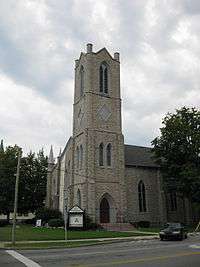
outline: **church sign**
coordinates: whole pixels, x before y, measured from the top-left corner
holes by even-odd
[[[69,227],[75,227],[82,228],[83,226],[83,216],[84,212],[80,207],[76,206],[73,207],[73,208],[69,210],[68,214],[69,218]]]

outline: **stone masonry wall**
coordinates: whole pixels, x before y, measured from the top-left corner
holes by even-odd
[[[164,208],[162,204],[162,200],[160,186],[158,182],[158,173],[157,169],[140,167],[133,167],[129,168],[125,168],[125,176],[128,208],[127,217],[129,222],[149,221],[153,225],[158,225],[162,224],[164,219],[163,210]],[[142,180],[145,186],[146,196],[146,200],[147,212],[139,212],[138,187],[138,183]]]

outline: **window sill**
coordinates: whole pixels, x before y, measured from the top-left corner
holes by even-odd
[[[104,93],[100,92],[99,95],[105,97],[110,98],[109,94],[108,93]]]
[[[113,169],[113,167],[111,166],[102,166],[98,165],[99,168],[104,169]]]

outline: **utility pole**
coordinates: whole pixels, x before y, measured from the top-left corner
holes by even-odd
[[[64,216],[65,230],[65,241],[67,241],[67,227],[68,216],[67,212],[68,214],[67,207],[67,189],[65,186],[64,193]]]
[[[15,191],[14,208],[13,220],[12,235],[12,244],[14,247],[15,243],[15,237],[16,221],[17,208],[18,198],[18,192],[19,178],[20,168],[20,164],[22,153],[21,148],[19,148],[18,151],[18,158],[17,171],[16,176]]]

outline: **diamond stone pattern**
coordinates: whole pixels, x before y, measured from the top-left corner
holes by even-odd
[[[102,120],[107,121],[111,115],[111,112],[109,108],[104,104],[103,106],[99,108],[98,113],[99,116]]]

